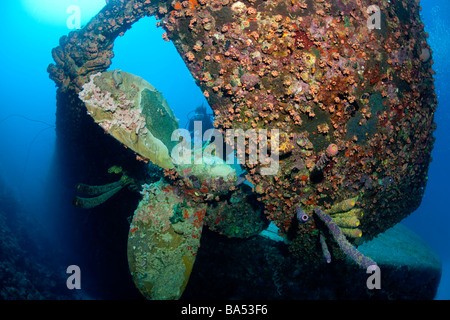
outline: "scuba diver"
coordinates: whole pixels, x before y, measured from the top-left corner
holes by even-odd
[[[200,140],[202,145],[210,142],[214,142],[215,137],[214,134],[216,132],[212,131],[215,130],[213,123],[214,118],[212,113],[208,113],[206,108],[203,104],[197,107],[194,111],[195,112],[193,116],[189,118],[188,129],[191,136],[192,141],[196,141]],[[218,156],[225,161],[227,161],[228,154],[226,152],[226,144],[224,140],[222,143],[223,147],[221,151],[222,155]],[[205,136],[205,131],[207,134],[210,133],[209,136]],[[210,129],[214,129],[208,132],[206,131]]]
[[[195,112],[193,116],[189,118],[188,129],[191,135],[191,138],[194,139],[195,135],[198,134],[202,139],[206,130],[214,128],[212,119],[213,115],[214,114],[208,114],[205,106],[202,103],[202,105],[198,107],[193,111]],[[195,121],[200,121],[201,123],[201,132],[195,132],[196,129],[194,125],[195,125]]]

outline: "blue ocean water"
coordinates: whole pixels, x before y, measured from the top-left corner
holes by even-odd
[[[46,70],[48,64],[52,62],[51,49],[57,46],[59,38],[70,31],[66,24],[69,13],[65,10],[72,4],[81,8],[82,24],[86,23],[104,4],[104,0],[62,0],[58,1],[44,0],[7,0],[0,2],[0,23],[3,31],[0,35],[0,59],[2,66],[0,81],[1,98],[0,105],[0,178],[20,204],[51,236],[59,227],[54,221],[55,212],[47,210],[45,205],[47,198],[43,186],[48,175],[52,170],[51,164],[55,142],[56,89]],[[450,145],[445,142],[450,136],[450,91],[448,85],[450,81],[450,26],[450,3],[446,0],[421,0],[422,16],[433,53],[436,92],[440,102],[434,119],[437,124],[436,137],[425,195],[419,209],[402,222],[419,235],[438,253],[443,263],[443,273],[436,299],[450,299],[450,257],[448,233],[450,226],[450,211],[448,206],[450,173],[448,163],[450,156]],[[186,124],[189,112],[206,101],[172,44],[162,39],[163,30],[155,27],[155,18],[144,18],[115,43],[115,55],[111,69],[118,68],[141,76],[161,91],[179,119],[182,126]]]

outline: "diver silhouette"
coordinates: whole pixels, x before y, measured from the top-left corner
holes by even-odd
[[[213,124],[213,113],[208,113],[206,108],[203,104],[197,107],[194,111],[194,115],[191,117],[188,116],[189,121],[188,126],[188,130],[191,136],[192,141],[200,140],[202,144],[215,141],[215,136],[213,133],[218,131],[212,131],[216,129]],[[222,151],[221,149],[220,154],[216,154],[225,161],[226,161],[230,153],[227,153],[227,145],[224,138],[221,142],[222,146]],[[206,136],[204,135],[206,131]],[[209,131],[209,129],[213,129]]]
[[[206,107],[202,104],[202,105],[197,107],[194,111],[195,112],[193,116],[189,118],[188,130],[190,133],[192,138],[194,138],[198,133],[199,137],[203,138],[204,134],[208,129],[212,129],[214,128],[212,119],[211,119],[213,115],[207,113]],[[195,121],[200,121],[201,123],[201,133],[199,132],[195,132],[196,128],[195,127]]]

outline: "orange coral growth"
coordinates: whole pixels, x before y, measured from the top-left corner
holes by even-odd
[[[300,30],[296,27],[297,30],[294,37],[295,43],[296,46],[303,45],[303,46],[307,52],[308,51],[312,48],[310,47],[316,46],[313,44],[315,43],[310,40],[305,31],[301,30]]]
[[[150,160],[144,157],[142,157],[138,155],[136,155],[136,160],[141,161],[145,162],[143,163],[148,163],[149,161]]]
[[[176,2],[174,5],[174,9],[177,10],[181,10],[182,8],[182,6],[180,2]]]
[[[200,229],[202,227],[203,219],[205,215],[206,211],[205,209],[201,209],[203,210],[196,211],[194,214],[194,218],[193,225],[196,229]]]
[[[314,199],[309,199],[304,203],[307,205],[317,205],[317,201]]]
[[[194,10],[196,5],[197,7],[198,5],[198,4],[197,0],[189,0],[189,2],[191,5],[191,9]]]
[[[183,193],[190,196],[195,196],[195,191],[193,189],[189,189],[183,186]]]
[[[173,186],[168,185],[164,187],[163,186],[162,191],[163,191],[167,193],[172,192],[174,188]]]

